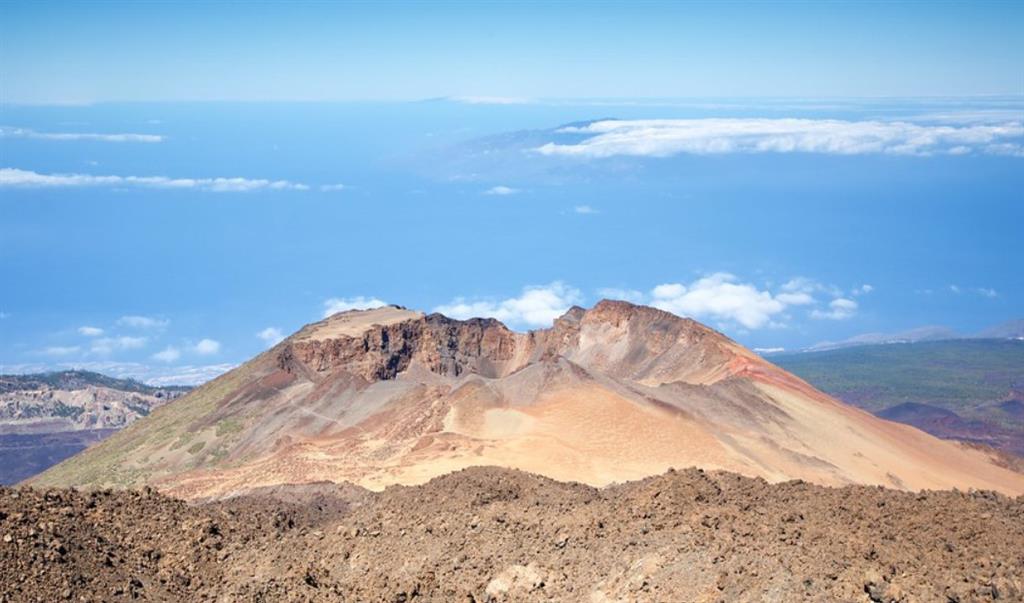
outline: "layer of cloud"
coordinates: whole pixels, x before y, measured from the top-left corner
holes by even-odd
[[[485,190],[483,194],[487,195],[504,196],[516,194],[520,192],[519,189],[514,188],[502,185],[498,185],[486,190]]]
[[[555,133],[585,136],[580,141],[564,144],[550,142],[536,149],[540,154],[590,158],[602,158],[616,156],[664,157],[682,154],[773,153],[816,153],[846,155],[869,154],[920,155],[979,153],[1024,156],[1024,125],[1019,120],[1000,124],[932,125],[895,121],[852,121],[816,119],[714,118],[698,119],[605,120],[584,125],[561,128]]]
[[[574,207],[574,213],[585,215],[598,213],[598,211],[591,206],[587,205],[578,205]]]
[[[280,329],[275,327],[268,327],[256,333],[256,336],[269,346],[275,345],[284,339],[284,335]]]
[[[324,192],[336,192],[345,190],[348,186],[338,183],[340,184],[331,184],[322,185],[318,188]]]
[[[787,304],[766,291],[760,290],[752,284],[740,283],[734,275],[727,273],[714,273],[686,285],[675,283],[659,285],[652,290],[652,305],[659,308],[676,314],[698,318],[711,318],[721,321],[733,321],[747,328],[755,329],[767,326],[786,309]]]
[[[193,350],[196,354],[203,355],[212,355],[217,354],[220,350],[221,345],[219,341],[207,338],[203,338],[194,346]]]
[[[464,298],[457,298],[449,303],[437,307],[433,310],[452,318],[463,319],[478,317],[492,317],[513,326],[543,327],[550,326],[554,320],[566,312],[572,305],[582,302],[580,291],[561,282],[557,281],[546,285],[525,287],[519,296],[500,300],[468,300]]]
[[[170,367],[162,370],[151,367],[143,367],[138,373],[137,379],[154,386],[187,385],[198,386],[223,374],[234,368],[237,365],[224,363],[225,364],[199,365],[187,365]]]
[[[129,350],[143,348],[149,340],[145,337],[119,336],[121,337],[104,337],[95,340],[90,347],[90,351],[95,354],[108,355],[116,351]]]
[[[115,323],[119,326],[141,329],[158,329],[166,327],[170,322],[165,319],[139,315],[127,315],[119,318]]]
[[[796,306],[813,304],[816,301],[812,295],[806,292],[784,292],[776,294],[776,299],[787,305]]]
[[[145,188],[189,190],[197,190],[211,192],[248,192],[264,190],[309,190],[309,185],[283,180],[251,179],[238,177],[196,178],[172,178],[161,176],[134,176],[96,175],[75,173],[63,174],[43,174],[29,170],[13,168],[0,168],[0,188],[77,188],[82,187]]]
[[[104,331],[102,328],[95,327],[91,326],[82,326],[77,329],[78,333],[84,336],[89,337],[95,337],[103,335]]]
[[[855,315],[859,307],[857,302],[853,300],[844,298],[837,298],[830,302],[827,309],[823,310],[817,309],[811,312],[811,317],[817,319],[840,320],[845,320],[850,318]]]
[[[161,362],[170,363],[177,361],[181,357],[181,353],[179,349],[173,346],[168,346],[163,350],[152,355],[152,358]]]
[[[529,104],[533,102],[531,99],[523,97],[493,96],[479,95],[468,95],[466,96],[456,96],[448,97],[448,100],[465,104],[498,105],[512,105]]]
[[[675,282],[658,285],[648,292],[629,289],[601,289],[597,292],[603,297],[650,305],[680,315],[703,321],[715,321],[724,328],[734,326],[750,329],[785,326],[792,317],[792,311],[802,307],[815,318],[848,318],[857,311],[856,303],[842,298],[843,290],[833,285],[827,285],[805,277],[796,277],[773,289],[743,282],[735,275],[725,272],[716,272],[687,283]],[[833,298],[827,309],[821,309],[821,295]]]
[[[200,385],[236,367],[232,364],[191,365],[150,365],[134,362],[107,361],[63,362],[4,365],[4,371],[14,374],[28,374],[75,369],[92,371],[123,379],[129,378],[156,386],[183,385]]]
[[[20,128],[0,127],[0,138],[16,138],[61,141],[93,141],[119,143],[129,142],[142,143],[158,143],[163,141],[164,137],[160,135],[129,133],[116,133],[112,134],[94,133],[54,133],[38,132],[30,129]]]
[[[949,285],[949,290],[953,293],[958,295],[965,292],[974,293],[987,298],[995,298],[999,296],[998,291],[993,288],[987,287],[964,288],[954,284]]]
[[[357,296],[349,298],[331,298],[324,301],[324,308],[323,317],[328,317],[336,313],[354,310],[360,310],[376,308],[388,305],[385,301],[372,297]]]
[[[40,351],[44,355],[58,357],[72,355],[78,353],[82,349],[78,346],[50,346]]]

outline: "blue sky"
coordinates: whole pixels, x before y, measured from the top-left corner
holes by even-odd
[[[386,302],[459,316],[491,315],[519,329],[542,327],[570,304],[590,305],[602,297],[626,298],[698,318],[753,347],[798,349],[823,341],[940,323],[967,334],[1024,315],[1024,279],[1019,264],[1024,182],[1023,42],[1011,35],[1024,25],[1019,4],[697,4],[353,5],[108,3],[72,4],[0,4],[3,47],[0,135],[0,361],[4,372],[80,366],[162,382],[197,382],[245,359],[325,312]]]
[[[455,95],[558,97],[891,96],[1013,94],[1024,93],[1024,52],[1019,41],[1024,6],[1019,2],[480,2],[253,2],[107,2],[7,2],[0,5],[4,59],[2,66],[5,100],[20,102],[231,100],[403,100]]]

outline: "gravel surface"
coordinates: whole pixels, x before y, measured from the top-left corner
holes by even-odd
[[[826,488],[796,481],[771,485],[762,480],[689,469],[604,489],[559,482],[512,470],[474,467],[413,487],[393,487],[376,494],[351,486],[275,487],[225,501],[191,505],[150,490],[82,492],[68,490],[0,489],[0,601],[545,601],[1024,601],[1024,500],[987,492],[906,492],[870,487]]]

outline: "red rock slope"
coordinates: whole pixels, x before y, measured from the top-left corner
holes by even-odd
[[[1024,476],[998,466],[987,453],[935,438],[913,428],[882,420],[832,399],[717,332],[691,320],[625,302],[603,301],[590,310],[572,308],[549,329],[517,334],[493,319],[454,320],[393,307],[343,313],[307,326],[266,353],[35,479],[38,485],[131,486],[150,484],[183,497],[222,496],[250,488],[285,483],[347,480],[375,490],[391,484],[415,484],[467,466],[492,465],[516,468],[558,479],[600,485],[639,478],[686,466],[727,470],[776,482],[797,478],[825,485],[878,484],[904,489],[985,488],[1016,494],[1024,493]]]

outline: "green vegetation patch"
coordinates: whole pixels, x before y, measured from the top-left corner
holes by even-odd
[[[244,427],[242,423],[236,419],[227,418],[219,421],[216,425],[216,437],[222,437],[240,432]]]
[[[62,402],[58,402],[54,409],[53,414],[60,417],[76,420],[83,414],[85,408],[67,405]]]
[[[1024,342],[1011,340],[982,340],[978,339],[865,346],[819,352],[812,352],[772,357],[772,362],[799,376],[825,392],[872,411],[880,410],[906,402],[927,403],[960,413],[983,404],[1003,399],[1012,391],[1024,388]]]

